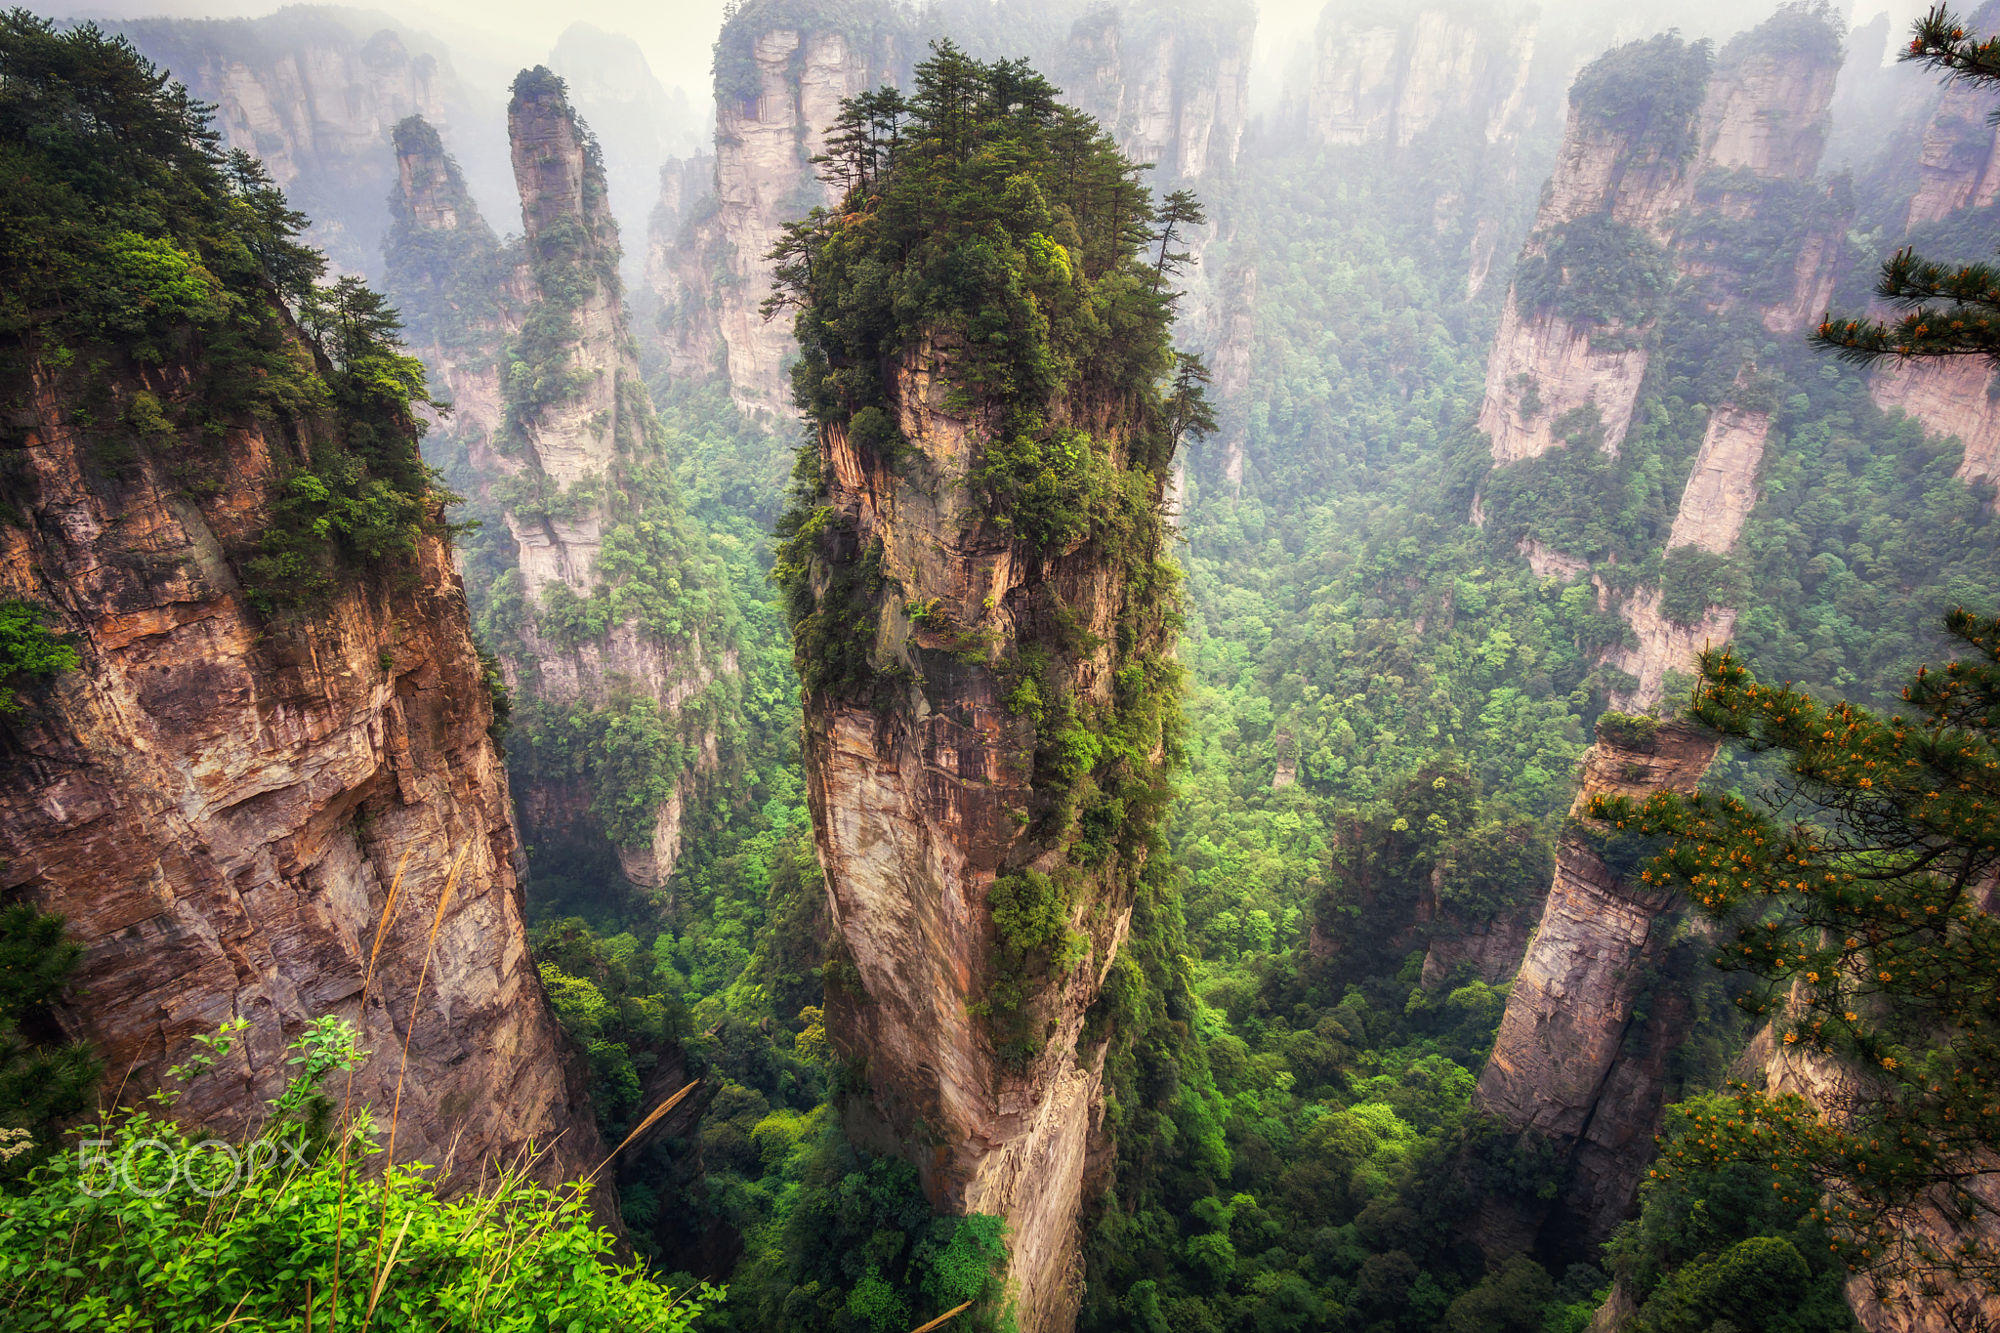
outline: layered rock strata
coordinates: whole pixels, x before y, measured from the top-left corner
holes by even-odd
[[[425,356],[458,399],[452,434],[466,474],[460,485],[490,503],[507,529],[475,604],[526,715],[515,744],[523,810],[535,837],[610,839],[626,877],[643,888],[664,886],[678,856],[686,801],[703,773],[716,767],[734,667],[723,592],[699,563],[667,474],[664,444],[640,375],[617,275],[618,240],[596,147],[555,77],[540,69],[521,76],[510,111],[510,132],[525,235],[519,253],[495,248],[435,135],[410,127],[400,142],[399,234],[416,243],[405,252],[444,255],[432,270],[392,261],[392,268],[425,280],[394,295],[418,312]],[[641,816],[605,817],[621,793],[590,775],[608,728],[634,723],[663,733],[639,761],[656,773],[671,744],[682,756],[666,792]],[[609,571],[599,564],[608,545],[617,555]]]
[[[0,892],[63,915],[86,950],[61,1026],[96,1047],[111,1086],[128,1099],[157,1087],[198,1038],[233,1018],[250,1021],[246,1035],[216,1072],[193,1082],[175,1114],[227,1134],[253,1129],[296,1071],[285,1048],[313,1019],[335,1014],[356,1023],[368,1055],[352,1086],[385,1130],[400,1086],[396,1157],[439,1165],[454,1186],[532,1146],[549,1150],[544,1170],[570,1176],[594,1166],[603,1148],[527,953],[507,778],[489,733],[494,713],[468,627],[464,592],[443,541],[426,535],[407,570],[342,577],[330,603],[299,622],[266,620],[246,595],[241,569],[325,420],[286,430],[244,419],[211,447],[195,433],[127,442],[132,461],[106,471],[103,417],[75,414],[61,380],[37,371],[10,412],[9,522],[0,525],[0,597],[48,607],[83,659],[24,710],[0,723]],[[190,390],[187,371],[171,365],[125,372],[112,391],[172,403]],[[226,482],[212,493],[186,485],[189,452]]]
[[[1552,1145],[1564,1175],[1561,1194],[1549,1208],[1571,1240],[1602,1241],[1632,1203],[1666,1096],[1666,1056],[1684,1033],[1689,1015],[1664,991],[1638,1020],[1634,1009],[1678,927],[1670,899],[1611,869],[1597,841],[1601,831],[1580,825],[1559,843],[1555,876],[1541,920],[1518,971],[1492,1052],[1480,1076],[1474,1104],[1481,1110]],[[1651,737],[1618,739],[1602,730],[1586,757],[1572,816],[1580,815],[1594,796],[1625,795],[1638,800],[1658,791],[1692,791],[1719,748],[1714,738],[1667,723]],[[1486,1243],[1505,1248],[1531,1242],[1544,1216],[1485,1218]]]
[[[1006,661],[1071,624],[1087,647],[1053,663],[1041,689],[1070,696],[1078,713],[1113,713],[1115,680],[1135,649],[1118,645],[1132,594],[1119,567],[1091,545],[1068,555],[1033,555],[982,509],[967,478],[986,443],[981,419],[953,405],[944,351],[929,343],[907,354],[889,381],[895,421],[921,464],[901,467],[856,446],[841,423],[820,427],[827,509],[851,528],[836,544],[841,563],[880,559],[879,622],[870,653],[879,687],[862,694],[809,688],[805,704],[807,782],[840,954],[854,966],[854,986],[829,988],[827,1028],[844,1050],[865,1058],[868,1098],[849,1118],[854,1133],[911,1155],[934,1202],[948,1211],[994,1213],[1006,1218],[1020,1327],[1038,1333],[1071,1328],[1080,1292],[1078,1217],[1100,1117],[1103,1045],[1080,1046],[1086,1016],[1126,934],[1137,867],[1118,854],[1081,878],[1064,925],[1082,953],[1050,974],[1017,1015],[1026,1044],[1004,1052],[986,1015],[999,967],[990,895],[1001,876],[1067,876],[1074,831],[1047,824],[1050,793],[1035,784],[1036,722],[1010,706]],[[1093,435],[1119,450],[1119,422],[1094,415]],[[1159,620],[1142,614],[1141,649],[1158,651]],[[814,576],[822,597],[835,574]]]

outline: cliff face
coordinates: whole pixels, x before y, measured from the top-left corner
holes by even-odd
[[[759,310],[772,282],[769,253],[786,223],[833,198],[810,165],[843,99],[895,79],[898,47],[885,11],[882,26],[861,31],[815,30],[791,20],[766,26],[758,6],[750,4],[728,21],[718,55],[712,199],[699,199],[692,212],[679,201],[689,196],[681,172],[663,173],[663,189],[681,199],[662,199],[655,226],[679,224],[673,233],[656,233],[651,247],[662,259],[648,264],[647,279],[661,307],[676,316],[666,338],[670,364],[677,374],[703,377],[713,372],[719,351],[732,397],[745,412],[785,413],[790,407],[783,366],[793,346],[785,321],[766,321]]]
[[[259,156],[274,180],[314,222],[307,236],[341,269],[365,273],[376,268],[387,221],[382,206],[394,183],[393,125],[414,114],[440,125],[464,115],[465,100],[449,68],[411,32],[356,23],[358,16],[331,10],[296,9],[262,19],[201,21],[153,20],[122,25],[136,46],[216,109],[215,122],[227,145]]]
[[[415,276],[427,270],[409,260],[431,246],[438,258],[428,283],[395,293],[422,312],[426,355],[460,399],[452,436],[463,459],[460,486],[497,511],[508,536],[485,549],[476,610],[524,707],[514,747],[524,815],[537,838],[610,840],[627,877],[642,888],[663,886],[679,854],[684,804],[696,783],[717,765],[734,663],[724,598],[687,536],[629,331],[617,277],[618,243],[596,147],[552,76],[538,70],[517,80],[510,134],[525,233],[522,252],[500,251],[470,205],[434,133],[403,136],[397,212],[411,241],[391,267]],[[594,766],[609,759],[621,729],[643,747],[641,780],[599,781]],[[643,812],[615,806],[633,785],[654,793]]]
[[[636,41],[623,33],[610,32],[579,21],[564,29],[549,56],[549,67],[566,81],[569,97],[581,117],[596,129],[601,141],[610,200],[624,235],[643,236],[662,162],[692,152],[700,137],[701,124],[684,91],[667,92],[655,75]]]
[[[2000,480],[2000,409],[1991,368],[1980,358],[1957,358],[1939,361],[1883,362],[1870,377],[1871,397],[1883,409],[1905,411],[1933,435],[1959,438],[1966,451],[1957,475],[1966,481]],[[1925,126],[1915,188],[1907,214],[1907,229],[1912,230],[1949,219],[1965,210],[1990,206],[2000,197],[2000,138],[1989,118],[1991,96],[1958,84],[1947,85]],[[1974,32],[1990,33],[2000,28],[2000,4],[1987,4],[1970,21]],[[1938,253],[1933,245],[1920,242],[1919,250],[1941,260],[1986,258],[1981,254]]]
[[[871,704],[808,693],[806,767],[819,847],[841,946],[858,973],[857,990],[828,990],[828,1027],[844,1049],[866,1057],[870,1108],[852,1127],[914,1151],[928,1194],[945,1209],[1005,1216],[1023,1330],[1060,1330],[1072,1326],[1080,1277],[1077,1225],[1094,1128],[1100,1123],[1102,1047],[1078,1048],[1085,1018],[1123,939],[1131,912],[1130,881],[1079,893],[1063,924],[1088,944],[1028,1005],[1019,1022],[1038,1052],[1023,1060],[1003,1057],[982,1014],[994,982],[995,927],[988,899],[1003,872],[1063,874],[1064,848],[1025,815],[1043,802],[1032,784],[1035,725],[1007,706],[1005,678],[986,664],[1014,651],[1054,613],[1066,617],[1097,646],[1059,671],[1078,708],[1109,709],[1121,655],[1114,646],[1127,592],[1119,574],[1089,554],[1054,560],[1028,558],[973,502],[967,477],[985,443],[981,422],[950,408],[935,349],[926,346],[899,366],[890,388],[899,428],[942,484],[917,486],[853,444],[842,427],[822,429],[831,507],[853,521],[857,551],[879,546],[882,578],[898,595],[885,599],[873,651],[883,660],[907,662],[915,683],[889,687]],[[968,634],[992,643],[977,667],[959,662]],[[901,611],[904,605],[928,607],[918,626]]]
[[[1067,51],[1050,53],[1066,98],[1098,119],[1116,138],[1122,151],[1134,161],[1153,164],[1156,179],[1171,182],[1197,179],[1211,169],[1235,163],[1247,119],[1249,70],[1256,12],[1248,7],[1217,3],[1150,12],[1106,8],[1077,19],[1070,32]]]
[[[1664,277],[1696,283],[1713,314],[1730,315],[1750,292],[1769,333],[1796,333],[1819,315],[1834,283],[1845,216],[1813,199],[1812,221],[1791,238],[1778,281],[1737,271],[1730,226],[1760,217],[1778,221],[1798,212],[1825,144],[1841,49],[1831,42],[1802,57],[1772,39],[1769,25],[1732,42],[1705,79],[1693,54],[1666,53],[1659,38],[1611,53],[1579,76],[1560,153],[1520,265],[1535,281],[1514,284],[1493,349],[1479,421],[1499,465],[1537,456],[1563,441],[1570,414],[1590,408],[1603,428],[1602,447],[1615,454],[1629,428],[1649,360],[1648,339],[1659,311],[1657,300],[1607,309],[1588,290],[1609,275],[1578,238],[1587,235],[1624,252],[1615,264],[1636,263],[1653,246]],[[1650,99],[1611,102],[1606,82],[1627,76],[1626,64],[1655,65],[1677,60],[1679,83],[1656,79]]]
[[[1519,969],[1491,1055],[1480,1077],[1475,1100],[1479,1109],[1552,1145],[1564,1174],[1561,1194],[1543,1216],[1490,1215],[1482,1220],[1483,1242],[1502,1249],[1530,1242],[1546,1215],[1574,1224],[1565,1240],[1602,1241],[1629,1208],[1651,1150],[1651,1137],[1666,1099],[1667,1054],[1684,1034],[1689,1015],[1662,995],[1641,1021],[1633,1011],[1674,938],[1677,923],[1667,896],[1651,893],[1612,869],[1590,835],[1573,831],[1559,845],[1555,877],[1539,926]],[[1602,733],[1587,755],[1572,815],[1580,814],[1591,796],[1624,794],[1639,799],[1659,790],[1692,791],[1717,751],[1715,740],[1667,723],[1652,738],[1615,738]]]
[[[1316,30],[1305,112],[1307,132],[1318,141],[1335,145],[1383,144],[1404,148],[1434,126],[1447,121],[1476,124],[1489,141],[1517,134],[1523,127],[1536,34],[1532,16],[1493,9],[1468,16],[1463,6],[1415,6],[1389,21],[1380,7],[1351,7],[1337,2],[1327,7]]]
[[[103,421],[72,411],[78,386],[37,369],[9,403],[6,446],[14,517],[0,527],[0,595],[49,606],[84,658],[31,709],[0,724],[0,888],[63,915],[87,950],[64,1027],[94,1044],[126,1097],[152,1089],[198,1036],[237,1016],[252,1022],[221,1078],[200,1081],[176,1111],[225,1132],[251,1127],[294,1072],[283,1047],[310,1020],[333,1013],[357,1023],[369,1054],[354,1092],[386,1122],[408,1039],[397,1154],[465,1172],[528,1146],[552,1147],[551,1169],[572,1175],[603,1152],[526,951],[507,778],[488,732],[493,715],[448,550],[427,536],[406,574],[344,578],[329,604],[298,624],[267,621],[248,604],[240,565],[326,421],[284,430],[240,421],[214,446],[194,431],[130,442],[130,461],[107,471]],[[169,404],[189,391],[186,370],[172,364],[115,378],[120,401],[148,391]],[[226,484],[212,490],[188,485],[188,457]],[[434,919],[439,925],[420,1004],[413,1004]],[[371,948],[381,940],[379,962],[364,989]]]
[[[1756,498],[1756,482],[1772,420],[1769,409],[1743,406],[1732,399],[1715,409],[1685,486],[1664,550],[1668,554],[1685,547],[1722,555],[1734,549]],[[1709,604],[1698,623],[1686,624],[1662,614],[1664,595],[1659,587],[1642,587],[1624,600],[1621,610],[1633,633],[1632,641],[1608,651],[1603,660],[1630,676],[1631,687],[1612,691],[1612,706],[1625,711],[1647,711],[1661,703],[1666,672],[1692,670],[1702,649],[1727,643],[1738,613],[1732,608]],[[1600,600],[1611,600],[1610,591],[1599,581]]]
[[[1904,221],[1907,230],[1940,220],[1962,208],[1988,205],[2000,196],[2000,136],[1990,119],[1991,98],[1975,87],[1955,82],[1945,85],[1924,127],[1916,167],[1914,186]],[[2000,28],[2000,5],[1990,1],[1973,11],[1967,24],[1974,33],[1989,34]]]
[[[1518,281],[1510,291],[1491,355],[1478,427],[1489,435],[1496,465],[1536,456],[1561,442],[1561,425],[1583,410],[1593,410],[1604,431],[1603,446],[1614,453],[1629,427],[1648,360],[1643,338],[1651,319],[1651,310],[1616,311],[1594,321],[1553,303],[1538,306],[1524,297]],[[1637,124],[1608,124],[1585,106],[1572,106],[1556,164],[1521,261],[1543,260],[1567,228],[1598,218],[1656,242],[1663,239],[1665,220],[1678,201],[1686,174],[1673,143],[1688,129],[1687,122],[1655,124],[1674,119],[1678,106],[1651,107]],[[1563,272],[1562,282],[1581,276]]]
[[[535,295],[526,256],[518,247],[504,248],[472,199],[455,160],[449,156],[436,129],[420,117],[411,117],[395,127],[396,185],[390,200],[391,225],[386,247],[387,283],[405,321],[405,337],[426,365],[432,383],[453,406],[449,418],[440,425],[440,437],[464,442],[475,468],[484,474],[498,471],[492,447],[504,420],[502,381],[504,347]]]
[[[1605,216],[1627,228],[1627,256],[1646,254],[1676,287],[1683,317],[1713,320],[1718,328],[1797,333],[1799,314],[1830,290],[1845,212],[1811,183],[1825,139],[1839,45],[1782,15],[1731,43],[1671,129],[1635,124],[1616,134],[1592,128],[1587,69],[1556,173],[1522,265],[1555,252],[1567,224]],[[1568,1172],[1562,1194],[1546,1216],[1484,1220],[1489,1243],[1523,1243],[1552,1218],[1562,1220],[1552,1236],[1602,1239],[1631,1206],[1669,1085],[1668,1052],[1682,1040],[1693,1015],[1670,996],[1639,1006],[1645,982],[1678,936],[1670,901],[1615,873],[1588,838],[1571,834],[1561,844],[1554,883],[1478,1088],[1481,1108],[1553,1145]],[[1483,423],[1492,433],[1496,465],[1517,464],[1557,444],[1549,418],[1521,411],[1538,396],[1558,412],[1594,405],[1612,451],[1624,438],[1646,369],[1652,321],[1616,330],[1616,353],[1597,353],[1599,334],[1554,311],[1523,319],[1518,282],[1491,361]],[[1729,394],[1711,413],[1661,553],[1666,572],[1684,559],[1732,552],[1753,506],[1778,387],[1745,361]],[[1709,603],[1691,623],[1655,583],[1621,591],[1577,554],[1552,550],[1530,536],[1522,547],[1538,574],[1592,578],[1601,608],[1618,608],[1631,633],[1601,658],[1620,675],[1609,692],[1612,709],[1638,713],[1660,705],[1668,672],[1693,670],[1700,650],[1728,642],[1736,611]],[[1715,753],[1716,743],[1668,724],[1643,748],[1604,735],[1588,754],[1575,811],[1594,794],[1691,790]],[[1739,229],[1758,220],[1787,227],[1783,265],[1742,247]]]

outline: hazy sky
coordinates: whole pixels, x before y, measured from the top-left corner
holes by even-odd
[[[706,103],[710,46],[721,21],[723,0],[561,0],[398,0],[391,4],[361,2],[355,8],[375,8],[446,40],[454,50],[454,63],[462,76],[504,78],[523,65],[544,59],[562,29],[579,20],[631,35],[641,46],[662,84],[685,87],[697,107]],[[1776,0],[1542,0],[1545,12],[1616,16],[1621,26],[1644,32],[1677,25],[1693,33],[1727,33],[1755,23],[1776,7]],[[267,14],[280,6],[269,0],[26,0],[30,7],[60,16],[137,17],[235,17]],[[1258,37],[1260,56],[1277,64],[1310,30],[1325,0],[1261,0]],[[1899,30],[1928,6],[1928,0],[1842,0],[1842,6],[1863,21],[1882,11],[1889,11]],[[1384,0],[1385,8],[1396,8],[1400,0]]]

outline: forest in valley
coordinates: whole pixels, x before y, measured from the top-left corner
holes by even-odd
[[[708,86],[669,97],[632,40],[590,28],[481,88],[492,55],[346,10],[95,24],[0,15],[0,1329],[352,1327],[1050,1333],[1816,1333],[1987,1329],[2000,1319],[2000,924],[2000,386],[2000,8],[1880,16],[1819,0],[1737,7],[1333,0],[1270,51],[1240,0],[1084,5],[748,0],[720,16]],[[295,120],[316,78],[344,79],[365,134]]]

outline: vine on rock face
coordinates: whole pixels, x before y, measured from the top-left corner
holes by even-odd
[[[773,254],[777,278],[766,316],[793,308],[801,356],[794,370],[794,397],[817,429],[802,449],[773,578],[786,592],[808,704],[892,706],[900,691],[982,670],[996,675],[1032,776],[1032,808],[1022,813],[1039,867],[1008,863],[992,888],[997,953],[985,1008],[1003,1057],[1028,1060],[1046,1041],[1025,1016],[1032,998],[1089,952],[1075,925],[1080,907],[1130,897],[1170,792],[1182,674],[1171,652],[1179,620],[1179,573],[1167,558],[1164,483],[1180,439],[1212,427],[1200,362],[1172,351],[1173,279],[1201,207],[1184,193],[1159,210],[1109,136],[1022,62],[979,63],[945,41],[917,69],[910,96],[886,88],[849,99],[828,135],[823,174],[846,191],[840,202],[789,226]],[[964,484],[976,499],[971,537],[1011,553],[1027,577],[979,610],[976,623],[960,624],[886,565],[880,536],[834,485],[830,463],[837,440],[882,484],[928,491]],[[933,369],[943,379],[945,412],[970,424],[972,455],[952,477],[903,434],[915,419],[909,385]],[[1115,576],[1107,616],[1093,617],[1089,579],[1103,570]],[[884,631],[885,612],[922,632],[905,639]]]

